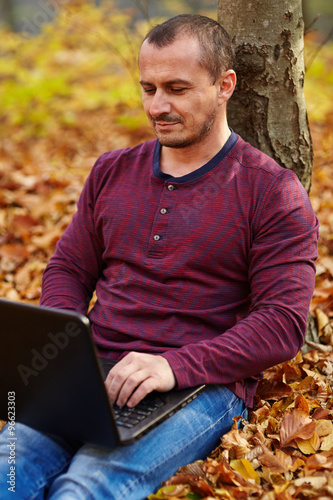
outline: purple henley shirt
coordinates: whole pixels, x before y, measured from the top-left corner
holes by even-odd
[[[105,153],[96,162],[86,182],[78,204],[78,210],[62,237],[43,277],[41,305],[74,310],[85,314],[92,295],[96,289],[97,301],[89,314],[95,343],[100,356],[117,359],[132,351],[160,354],[168,360],[175,374],[179,388],[203,384],[223,384],[251,406],[261,372],[269,367],[294,357],[303,344],[310,301],[313,292],[317,249],[318,225],[307,194],[294,173],[277,165],[273,160],[248,144],[233,132],[221,151],[204,166],[182,177],[175,178],[161,172],[159,165],[160,144],[156,139],[134,147]]]

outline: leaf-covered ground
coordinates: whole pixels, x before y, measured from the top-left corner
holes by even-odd
[[[149,500],[183,498],[212,500],[213,499],[240,500],[253,499],[275,500],[308,499],[327,500],[333,498],[333,399],[332,395],[333,383],[333,353],[320,353],[314,349],[303,355],[299,353],[295,359],[277,366],[266,371],[264,380],[260,385],[257,395],[255,408],[250,412],[248,421],[241,422],[241,430],[235,418],[233,429],[221,438],[221,444],[206,460],[193,463],[180,469],[176,475],[169,479],[157,494],[151,494]]]
[[[137,85],[136,51],[145,27],[137,24],[133,27],[131,12],[119,13],[110,4],[102,11],[94,8],[88,3],[77,0],[60,10],[56,23],[46,26],[41,34],[34,38],[1,32],[0,86],[1,104],[0,129],[0,296],[12,300],[39,303],[42,273],[63,231],[71,220],[82,185],[97,157],[104,151],[135,144],[152,137],[141,108],[139,89]],[[311,305],[313,323],[320,337],[306,354],[299,353],[295,359],[266,371],[258,392],[255,407],[239,431],[235,422],[234,429],[222,438],[221,444],[206,461],[186,466],[151,498],[234,499],[333,499],[333,326],[333,159],[333,44],[324,47],[313,61],[312,56],[317,47],[315,41],[306,40],[306,59],[312,63],[306,75],[306,95],[315,156],[310,200],[321,223],[316,287]]]

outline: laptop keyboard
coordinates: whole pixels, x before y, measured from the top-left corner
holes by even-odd
[[[117,425],[121,427],[131,428],[148,417],[154,412],[158,409],[164,406],[166,404],[157,396],[154,395],[157,393],[152,393],[147,396],[139,403],[133,408],[130,408],[126,406],[120,407],[114,404],[113,409]],[[106,377],[109,371],[116,363],[116,361],[103,358],[100,357],[104,371]]]
[[[113,407],[117,425],[123,427],[130,428],[137,424],[149,416],[155,411],[166,404],[157,397],[143,400],[134,407],[130,408],[126,406],[120,407],[114,404]]]

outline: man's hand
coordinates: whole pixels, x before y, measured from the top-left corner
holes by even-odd
[[[154,390],[165,392],[172,389],[176,384],[176,380],[173,372],[167,360],[161,356],[141,353],[132,352],[126,356],[111,369],[106,379],[105,384],[109,397],[112,403],[116,402],[118,406],[124,406],[126,403],[130,408],[139,403],[145,396]]]

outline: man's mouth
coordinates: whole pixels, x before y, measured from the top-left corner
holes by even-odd
[[[162,128],[167,128],[171,126],[171,127],[180,123],[182,123],[182,121],[181,117],[173,115],[165,115],[167,114],[163,115],[151,117],[151,120],[155,127],[156,126]]]
[[[179,123],[180,122],[164,122],[160,121],[162,122],[154,122],[154,126],[157,128],[162,129],[168,129],[173,127]]]

